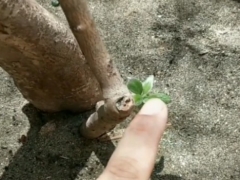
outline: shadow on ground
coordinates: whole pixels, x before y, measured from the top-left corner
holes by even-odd
[[[38,179],[74,179],[78,176],[82,176],[80,172],[83,167],[87,169],[88,160],[93,152],[96,156],[96,167],[103,165],[105,166],[115,147],[111,142],[101,142],[86,140],[79,136],[78,129],[82,118],[87,117],[87,114],[79,116],[67,112],[54,114],[48,114],[40,112],[30,105],[24,106],[22,110],[28,117],[30,124],[30,128],[26,138],[23,136],[20,141],[24,144],[11,159],[9,166],[5,167],[5,171],[0,180],[5,180],[16,179],[20,180],[31,179],[33,180]],[[42,135],[38,134],[42,125],[49,121],[53,121],[57,118],[55,131]],[[94,169],[89,169],[90,174]]]
[[[166,174],[162,175],[161,172],[163,171],[164,167],[164,156],[162,156],[159,162],[156,164],[151,178],[153,179],[151,180],[186,180],[176,175]]]
[[[78,132],[78,128],[83,118],[87,118],[90,112],[80,115],[73,114],[68,112],[57,113],[53,114],[43,113],[39,111],[31,105],[27,104],[21,109],[28,117],[30,124],[30,128],[27,135],[19,139],[19,143],[22,143],[22,147],[18,150],[16,154],[12,155],[10,163],[6,168],[0,180],[9,180],[14,179],[23,180],[30,179],[35,180],[56,179],[73,180],[77,178],[81,179],[81,170],[87,170],[89,174],[96,173],[96,169],[100,173],[107,163],[116,146],[111,142],[99,142],[95,140],[87,140],[81,137]],[[163,156],[156,166],[152,176],[153,180],[156,180],[160,178],[164,180],[184,180],[179,177],[172,175],[159,175],[164,167],[164,158]],[[41,127],[49,121],[54,122],[55,126],[54,130],[49,129],[49,131],[45,131],[45,134],[41,134]],[[95,160],[95,168],[88,167],[88,163],[94,164]],[[91,157],[93,152],[95,154],[96,158]],[[9,154],[13,154],[10,150]]]

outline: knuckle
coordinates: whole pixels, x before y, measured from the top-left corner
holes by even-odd
[[[139,171],[137,167],[138,162],[137,161],[137,160],[131,158],[121,157],[117,158],[119,159],[114,160],[114,162],[110,163],[108,169],[109,173],[115,178],[121,179],[124,180],[139,180]]]

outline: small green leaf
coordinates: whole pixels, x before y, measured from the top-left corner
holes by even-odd
[[[58,7],[60,4],[58,0],[52,0],[51,4],[53,5],[51,6]]]
[[[136,106],[140,106],[143,102],[143,99],[141,95],[137,94],[135,94],[134,97],[134,101]]]
[[[127,86],[130,91],[135,94],[140,94],[138,95],[142,94],[143,90],[143,88],[142,84],[139,80],[135,79],[131,79],[128,83]]]
[[[155,93],[157,94],[152,94],[148,96],[149,99],[153,98],[157,98],[161,99],[164,103],[169,104],[171,101],[171,99],[169,95],[162,93]]]
[[[152,90],[154,81],[154,76],[153,75],[149,76],[142,84],[143,84],[143,94],[147,94]]]

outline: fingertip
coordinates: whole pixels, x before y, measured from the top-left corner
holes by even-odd
[[[141,115],[148,115],[152,116],[153,115],[158,115],[164,112],[165,111],[166,115],[168,110],[166,105],[162,100],[155,98],[153,98],[146,102],[142,108],[139,113]]]

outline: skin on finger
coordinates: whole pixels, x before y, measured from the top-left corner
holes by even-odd
[[[103,173],[98,180],[147,180],[149,179],[153,169],[157,152],[158,145],[164,132],[166,126],[168,113],[166,105],[160,100],[156,99],[152,99],[147,102],[140,111],[138,115],[134,119],[126,130],[124,135],[117,148],[110,159],[106,168]]]

